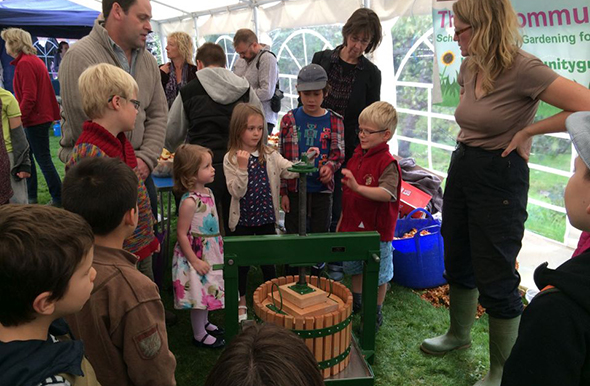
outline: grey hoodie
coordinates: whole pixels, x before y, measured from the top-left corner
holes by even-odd
[[[220,104],[226,105],[237,101],[250,87],[249,96],[249,102],[262,110],[262,106],[253,89],[251,89],[247,80],[237,76],[227,69],[219,67],[207,67],[196,72],[197,78],[211,99]],[[166,135],[165,146],[168,150],[173,151],[181,144],[184,143],[189,126],[189,122],[186,114],[184,110],[184,104],[180,92],[171,107],[169,112]]]

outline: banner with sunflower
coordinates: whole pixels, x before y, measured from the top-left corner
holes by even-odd
[[[511,0],[516,10],[523,40],[522,49],[536,56],[560,75],[590,88],[590,8],[588,0],[561,0],[557,2],[553,0]],[[459,86],[456,80],[463,59],[458,46],[454,40],[455,30],[453,23],[452,0],[433,0],[433,37],[435,48],[435,73],[433,78],[435,90],[434,95],[440,95],[439,103],[445,106],[456,106],[459,101]],[[539,111],[542,116],[554,113],[549,105],[541,105]]]

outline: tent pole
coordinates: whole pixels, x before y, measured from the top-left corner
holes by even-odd
[[[198,18],[197,16],[193,16],[193,19],[195,31],[195,47],[198,47],[199,37],[198,22]]]
[[[165,49],[166,45],[166,41],[165,38],[162,33],[162,28],[160,23],[152,21],[152,23],[156,25],[155,31],[158,35],[160,39],[161,49],[161,54],[160,56],[163,64],[167,62],[167,58]]]
[[[253,10],[254,20],[254,24],[255,32],[256,36],[259,36],[259,29],[258,10],[258,6],[256,5],[254,5]]]

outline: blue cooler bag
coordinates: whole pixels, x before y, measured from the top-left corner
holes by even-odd
[[[411,212],[406,218],[398,219],[395,231],[395,237],[401,237],[414,228],[418,230],[413,238],[392,240],[393,250],[394,275],[393,280],[400,285],[411,288],[431,288],[445,284],[447,280],[443,277],[444,267],[444,250],[443,241],[440,231],[440,222],[434,219],[430,213],[424,209],[418,208]],[[420,211],[426,213],[426,218],[422,219],[411,218],[413,214]],[[420,236],[421,230],[427,230],[431,234]]]

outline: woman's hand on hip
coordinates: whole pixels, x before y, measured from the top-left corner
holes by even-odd
[[[529,162],[529,156],[527,151],[531,146],[532,137],[526,129],[521,130],[514,135],[510,143],[507,147],[502,154],[502,157],[507,157],[512,151],[516,150],[519,155],[526,161]]]

